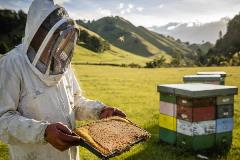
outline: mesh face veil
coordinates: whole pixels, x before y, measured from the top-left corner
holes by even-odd
[[[32,64],[43,74],[52,75],[56,75],[63,74],[66,69],[69,65],[71,61],[75,44],[76,44],[79,32],[75,25],[74,20],[69,19],[64,9],[60,8],[52,13],[43,23],[38,30],[34,37],[28,50],[27,56]]]
[[[50,68],[50,74],[54,74],[52,75],[58,74],[62,74],[71,61],[72,56],[73,54],[73,50],[77,40],[78,35],[75,28],[73,26],[69,26],[68,28],[63,31],[60,32],[58,37],[52,50],[51,55],[52,56]]]

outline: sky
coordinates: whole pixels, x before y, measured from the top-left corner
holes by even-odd
[[[128,20],[137,26],[141,25],[147,27],[164,25],[171,22],[187,23],[191,22],[204,23],[210,22],[217,21],[224,17],[232,18],[232,17],[240,12],[240,0],[55,0],[55,2],[65,7],[69,13],[72,18],[77,19],[94,20],[107,16],[114,16],[118,15]],[[0,8],[5,8],[18,10],[22,8],[26,13],[32,1],[33,0],[0,0]]]

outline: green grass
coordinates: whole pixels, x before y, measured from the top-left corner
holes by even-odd
[[[148,142],[140,144],[134,147],[129,151],[120,156],[112,159],[115,160],[123,160],[121,159],[135,160],[193,160],[197,159],[195,154],[184,152],[168,145],[159,143],[158,135],[159,99],[159,95],[156,90],[157,84],[161,84],[182,83],[182,77],[187,74],[194,74],[199,71],[225,71],[229,75],[226,80],[226,85],[232,85],[240,87],[240,67],[227,67],[197,68],[178,68],[146,69],[138,69],[103,66],[74,65],[75,72],[86,97],[93,99],[97,99],[108,105],[118,107],[126,113],[129,119],[148,130],[152,135],[151,139]],[[240,114],[239,103],[240,96],[236,96],[235,101],[235,124],[232,149],[224,156],[211,154],[209,159],[228,160],[235,160],[240,159],[240,122],[239,118]],[[81,147],[80,152],[82,160],[97,160],[99,159],[86,150]],[[0,144],[0,155],[7,153],[6,145],[5,147]],[[0,160],[7,160],[7,156],[1,159],[2,156],[0,156]]]
[[[240,87],[239,75],[240,71],[240,67],[210,68],[182,68],[178,69],[174,68],[168,69],[136,69],[112,67],[80,66],[74,66],[79,80],[86,96],[93,99],[98,99],[111,106],[116,106],[123,110],[127,113],[129,119],[151,132],[152,138],[148,142],[136,146],[131,151],[113,159],[120,159],[143,160],[147,159],[156,160],[160,159],[164,160],[166,159],[173,160],[177,159],[184,160],[192,160],[196,159],[196,155],[189,153],[182,152],[168,145],[162,144],[158,144],[158,134],[159,99],[159,95],[156,91],[157,84],[161,84],[182,83],[182,76],[188,74],[194,74],[198,71],[226,71],[229,76],[226,80],[226,85],[235,85]],[[209,159],[240,159],[240,143],[238,138],[240,133],[239,122],[240,122],[238,118],[240,113],[239,108],[239,95],[235,101],[235,125],[233,141],[233,145],[229,153],[225,156],[211,155]],[[83,159],[89,159],[93,160],[97,158],[87,151],[81,148],[81,155]]]
[[[7,146],[0,141],[0,160],[8,160],[9,155],[8,157],[8,151]]]
[[[144,66],[146,62],[152,61],[150,60],[152,59],[135,55],[126,51],[120,49],[112,45],[111,46],[111,50],[106,51],[102,53],[97,53],[89,50],[81,46],[76,45],[75,52],[72,63],[73,62],[74,63],[80,62],[81,63],[97,63],[116,64],[120,64],[118,65],[125,64],[129,64],[133,63],[138,64],[142,66]]]

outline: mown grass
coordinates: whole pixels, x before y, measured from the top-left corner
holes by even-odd
[[[159,95],[156,90],[156,85],[161,84],[182,83],[182,77],[187,74],[194,74],[198,71],[224,71],[228,73],[228,76],[226,80],[226,85],[232,85],[240,87],[240,67],[228,67],[196,68],[173,68],[151,69],[140,69],[100,66],[74,65],[75,72],[86,97],[93,99],[97,99],[108,105],[118,107],[126,113],[129,119],[148,130],[152,135],[151,139],[148,142],[140,144],[134,147],[129,151],[118,157],[112,158],[114,160],[120,160],[124,159],[131,160],[193,160],[197,159],[196,154],[183,151],[162,143],[159,143],[158,133],[159,125],[158,127],[159,105]],[[233,144],[231,150],[225,155],[217,155],[213,153],[209,154],[209,159],[228,160],[235,160],[240,159],[240,122],[239,118],[240,114],[239,105],[240,94],[235,99],[235,125],[233,139]],[[81,159],[86,160],[97,160],[99,159],[85,149],[80,148]],[[7,156],[5,156],[7,152],[6,146],[0,145],[0,160],[7,160]]]

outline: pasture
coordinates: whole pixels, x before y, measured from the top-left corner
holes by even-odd
[[[194,74],[199,71],[223,71],[227,72],[228,76],[226,79],[226,85],[232,85],[240,87],[240,67],[221,67],[199,68],[171,68],[147,69],[139,68],[141,69],[103,66],[73,65],[75,72],[86,97],[92,99],[97,99],[108,105],[117,107],[123,110],[127,115],[130,120],[149,131],[152,135],[151,139],[145,143],[140,144],[136,146],[129,151],[120,156],[112,159],[115,160],[121,160],[123,159],[134,160],[193,160],[197,159],[195,153],[187,153],[183,151],[162,143],[159,143],[158,139],[159,129],[158,121],[159,113],[159,95],[156,88],[158,84],[163,84],[182,83],[182,76],[189,74]],[[230,160],[240,159],[240,120],[239,118],[240,114],[239,103],[240,95],[235,97],[235,113],[233,143],[231,150],[225,155],[217,155],[213,153],[209,155],[209,159]],[[86,150],[82,148],[80,149],[81,159],[86,160],[95,160],[99,159]],[[0,143],[0,160],[8,160],[7,152],[7,147],[3,144]]]

